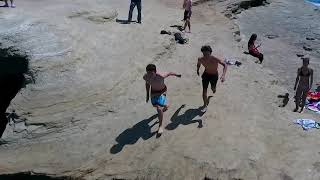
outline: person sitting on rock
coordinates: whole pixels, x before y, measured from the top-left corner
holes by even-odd
[[[300,114],[303,110],[306,102],[307,94],[310,90],[312,86],[313,80],[313,71],[312,69],[308,67],[309,63],[309,58],[303,58],[303,66],[300,68],[298,68],[296,80],[294,88],[296,91],[295,99],[296,107],[294,110],[294,112],[298,111],[299,106],[301,107]],[[297,86],[298,84],[298,88]]]
[[[9,7],[8,1],[9,0],[4,0],[5,4],[5,5],[1,7]],[[15,8],[16,7],[14,3],[13,4],[13,0],[10,0],[11,4],[11,6],[10,7]]]
[[[260,64],[262,63],[263,59],[263,54],[258,51],[258,49],[261,45],[261,44],[257,46],[255,46],[255,42],[257,38],[257,35],[256,34],[252,34],[249,40],[248,45],[249,54],[259,59]]]

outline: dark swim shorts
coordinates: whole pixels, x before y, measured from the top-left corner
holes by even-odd
[[[216,85],[218,80],[218,74],[209,74],[205,72],[202,75],[202,83],[203,89],[207,89],[210,82],[211,86],[211,88],[214,89],[216,89]]]
[[[184,20],[190,19],[191,17],[192,12],[190,11],[185,10],[184,13]]]

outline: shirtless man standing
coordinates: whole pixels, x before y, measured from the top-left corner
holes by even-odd
[[[168,108],[168,106],[166,98],[166,94],[167,88],[164,82],[164,79],[170,76],[182,77],[181,76],[180,74],[172,73],[173,72],[167,73],[161,73],[156,71],[156,66],[153,64],[148,64],[146,68],[147,73],[142,78],[146,81],[145,85],[146,89],[146,102],[150,101],[149,100],[149,96],[150,88],[151,86],[151,102],[152,104],[156,109],[158,113],[159,121],[159,126],[158,133],[159,135],[163,133],[163,112],[165,112]]]
[[[311,88],[312,87],[313,79],[313,71],[312,69],[308,67],[309,63],[309,58],[303,58],[303,63],[302,67],[298,68],[296,80],[294,88],[296,91],[295,99],[296,107],[294,110],[294,112],[298,111],[299,105],[301,108],[300,113],[303,111],[305,104],[307,96],[307,94]],[[298,84],[298,89],[297,87]]]
[[[203,71],[202,77],[203,95],[202,93],[204,105],[203,106],[203,112],[205,112],[209,103],[209,101],[207,95],[207,90],[209,83],[211,84],[211,88],[214,94],[216,91],[216,84],[218,80],[218,64],[221,64],[223,67],[223,73],[221,77],[221,82],[225,82],[225,75],[227,70],[227,66],[224,62],[217,58],[211,55],[212,51],[211,47],[209,46],[203,46],[201,49],[202,54],[203,52],[203,57],[198,58],[197,69],[197,73],[199,77],[199,69],[202,64],[205,68],[204,73]]]

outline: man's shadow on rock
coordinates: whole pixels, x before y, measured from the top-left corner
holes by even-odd
[[[169,27],[176,28],[180,31],[183,31],[183,26],[179,25],[172,25]]]
[[[179,112],[186,106],[184,105],[182,105],[174,114],[171,118],[171,123],[166,126],[166,129],[169,130],[173,130],[177,128],[180,124],[185,125],[193,124],[194,123],[198,123],[198,128],[203,128],[202,119],[193,119],[198,116],[202,117],[205,112],[202,112],[200,107],[196,109],[190,109],[186,110],[184,114],[180,115],[179,116]]]
[[[130,21],[123,19],[116,19],[116,22],[120,24],[130,24],[132,22],[136,23],[138,21],[132,21],[128,22]]]
[[[112,154],[116,154],[122,151],[122,150],[125,145],[134,144],[141,138],[144,140],[146,140],[150,138],[156,134],[156,132],[151,132],[151,128],[158,123],[158,121],[153,123],[152,125],[149,125],[150,122],[158,117],[158,115],[157,114],[147,119],[145,119],[136,124],[131,128],[129,128],[122,132],[116,139],[116,140],[118,144],[114,145],[110,150],[111,155]]]

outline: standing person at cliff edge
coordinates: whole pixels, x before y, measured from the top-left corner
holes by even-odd
[[[135,7],[137,6],[138,15],[137,20],[138,23],[141,24],[141,10],[142,6],[141,4],[141,0],[131,0],[129,12],[128,19],[128,23],[131,23],[132,19],[132,14]]]
[[[184,19],[183,19],[185,22],[183,30],[187,30],[186,29],[188,25],[189,31],[188,30],[189,34],[191,31],[191,27],[190,20],[192,13],[192,0],[184,0],[183,7],[185,9],[184,14]]]
[[[297,75],[294,88],[296,91],[295,99],[296,107],[294,110],[294,112],[298,111],[299,106],[301,107],[300,112],[300,114],[303,110],[306,102],[307,94],[310,90],[312,88],[313,78],[313,71],[312,69],[308,67],[309,63],[309,58],[303,58],[303,63],[302,67],[298,68]]]

